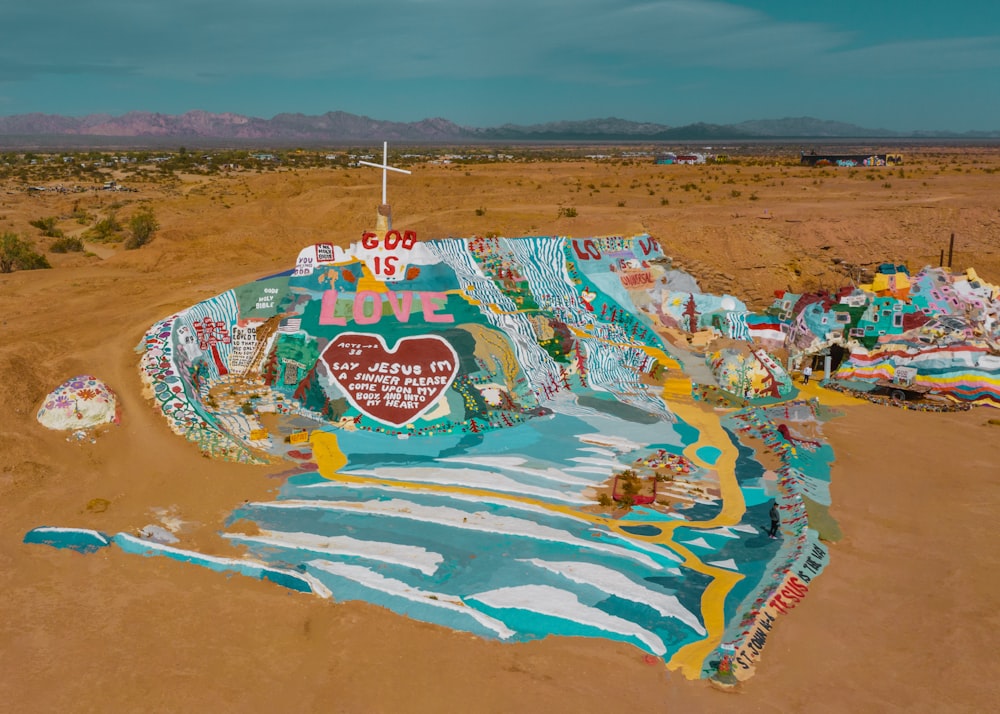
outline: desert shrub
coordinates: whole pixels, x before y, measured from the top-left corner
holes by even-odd
[[[39,229],[43,236],[61,238],[64,233],[56,227],[57,222],[57,218],[53,216],[50,216],[30,221],[29,224]]]
[[[151,209],[145,207],[132,216],[129,221],[129,227],[130,235],[126,240],[124,246],[127,249],[137,249],[148,243],[158,229],[159,225]]]
[[[120,233],[122,230],[122,225],[118,220],[115,213],[111,212],[108,216],[98,221],[90,228],[85,232],[84,236],[90,240],[97,242],[115,242],[120,239]]]
[[[93,216],[87,212],[84,208],[82,208],[79,201],[75,201],[70,216],[74,219],[81,225],[85,225],[93,220]]]
[[[83,251],[83,243],[78,237],[61,237],[52,243],[49,249],[51,253],[56,253],[79,252]]]
[[[52,267],[45,257],[35,251],[30,243],[15,233],[7,232],[0,236],[0,273],[9,273],[16,269],[23,270],[44,269]]]

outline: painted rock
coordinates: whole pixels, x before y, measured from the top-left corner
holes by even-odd
[[[119,422],[118,403],[115,394],[104,382],[93,376],[83,375],[74,377],[61,384],[46,397],[37,414],[37,419],[43,426],[55,430],[75,430],[91,428],[106,424]]]

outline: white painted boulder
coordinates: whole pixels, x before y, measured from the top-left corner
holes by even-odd
[[[37,419],[43,426],[55,430],[76,430],[92,428],[106,424],[119,422],[118,405],[116,395],[104,382],[93,376],[81,375],[72,378],[60,385],[46,397],[37,414]]]

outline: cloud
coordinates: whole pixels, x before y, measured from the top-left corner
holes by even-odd
[[[0,89],[31,112],[43,101],[50,107],[187,109],[194,105],[260,113],[335,104],[354,111],[435,115],[448,112],[465,121],[501,114],[509,118],[548,115],[603,115],[610,109],[663,118],[687,112],[694,119],[720,120],[736,107],[762,116],[779,103],[801,114],[824,110],[832,93],[900,99],[894,111],[924,112],[918,96],[953,91],[961,77],[991,84],[1000,76],[1000,38],[932,35],[943,26],[923,18],[892,26],[893,38],[869,24],[850,26],[848,9],[822,22],[791,21],[732,1],[702,0],[282,0],[46,0],[2,5],[0,23],[5,32],[0,49]],[[974,112],[988,119],[991,105],[980,100]],[[799,16],[829,18],[831,13],[804,10]],[[918,39],[906,39],[914,26],[926,34]],[[960,33],[959,17],[947,31]]]
[[[681,0],[624,3],[614,0],[481,0],[345,0],[334,3],[323,0],[255,0],[200,2],[189,0],[92,0],[88,3],[42,0],[0,12],[0,22],[6,27],[4,47],[0,47],[0,75],[9,79],[76,63],[93,73],[117,73],[130,66],[151,77],[184,78],[240,76],[292,77],[463,78],[530,76],[629,84],[636,73],[684,67],[745,68],[779,67],[840,45],[845,35],[816,24],[781,22],[731,3]]]
[[[950,72],[984,70],[1000,70],[1000,36],[932,39],[894,42],[833,53],[826,57],[826,69],[845,71],[877,70],[880,74],[927,72]]]
[[[31,79],[43,74],[119,74],[133,71],[149,77],[209,81],[252,76],[276,78],[469,79],[519,76],[623,86],[641,81],[646,75],[697,68],[730,71],[806,68],[846,71],[879,67],[894,70],[999,66],[996,37],[937,39],[853,48],[854,34],[828,24],[784,21],[734,3],[711,0],[546,0],[337,0],[215,0],[209,3],[198,0],[39,0],[0,9],[0,25],[6,29],[0,52],[0,80]]]

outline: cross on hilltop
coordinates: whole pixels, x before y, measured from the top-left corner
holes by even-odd
[[[387,205],[387,194],[386,190],[387,180],[387,171],[393,171],[410,175],[411,171],[394,167],[388,165],[387,146],[387,140],[383,148],[383,160],[382,164],[378,164],[361,160],[357,162],[364,165],[382,169],[382,205]]]

